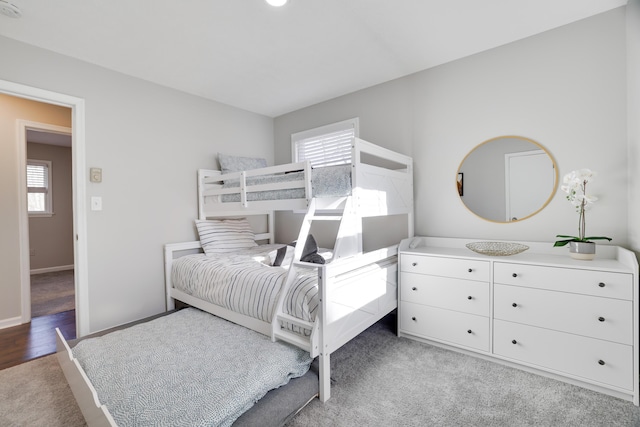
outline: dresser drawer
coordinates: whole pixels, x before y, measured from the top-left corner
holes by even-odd
[[[489,318],[480,316],[406,302],[400,302],[400,331],[424,338],[438,340],[453,345],[466,347],[482,351],[488,352],[490,343],[489,332]]]
[[[567,374],[628,390],[633,390],[633,350],[631,346],[565,333],[499,320],[494,320],[494,354],[519,361],[545,369],[550,369],[560,374]]]
[[[632,300],[633,294],[633,275],[629,274],[557,267],[551,267],[512,263],[495,262],[494,267],[494,282],[498,283],[561,291],[619,299]]]
[[[489,316],[490,299],[489,282],[482,282],[402,272],[400,278],[401,300],[435,307],[448,309],[483,316]]]
[[[633,341],[633,311],[632,302],[628,301],[544,290],[496,284],[494,288],[494,318],[551,329],[631,345]]]
[[[406,272],[416,273],[479,281],[490,281],[490,262],[484,261],[461,259],[457,259],[409,254],[402,254],[400,262],[401,271]]]

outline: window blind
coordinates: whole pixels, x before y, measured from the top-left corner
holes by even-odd
[[[27,179],[27,196],[28,210],[29,214],[52,214],[52,203],[51,180],[51,162],[39,160],[28,160],[26,169]]]
[[[46,193],[48,189],[48,179],[49,175],[48,170],[48,165],[44,164],[27,164],[27,185],[29,193]]]
[[[353,119],[309,130],[292,135],[294,154],[295,161],[304,161],[309,160],[312,167],[330,166],[334,165],[347,164],[351,163],[351,152],[354,138],[357,136],[357,119]]]

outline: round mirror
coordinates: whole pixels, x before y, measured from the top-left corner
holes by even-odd
[[[532,216],[541,210],[548,204],[555,193],[558,183],[558,174],[556,165],[550,154],[538,143],[530,139],[517,136],[500,136],[483,142],[473,149],[462,161],[457,173],[457,188],[459,196],[467,208],[479,217],[496,222],[510,222],[522,220]]]

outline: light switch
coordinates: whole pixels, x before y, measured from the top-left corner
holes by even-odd
[[[102,181],[102,169],[100,168],[93,167],[91,168],[90,169],[90,182],[99,183],[103,182]]]
[[[91,210],[94,211],[101,211],[102,209],[102,198],[99,196],[92,196],[91,199]]]

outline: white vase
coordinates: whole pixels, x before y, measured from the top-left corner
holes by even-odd
[[[592,242],[569,242],[569,248],[570,256],[575,259],[582,260],[593,260],[595,256],[596,248],[596,244]]]

